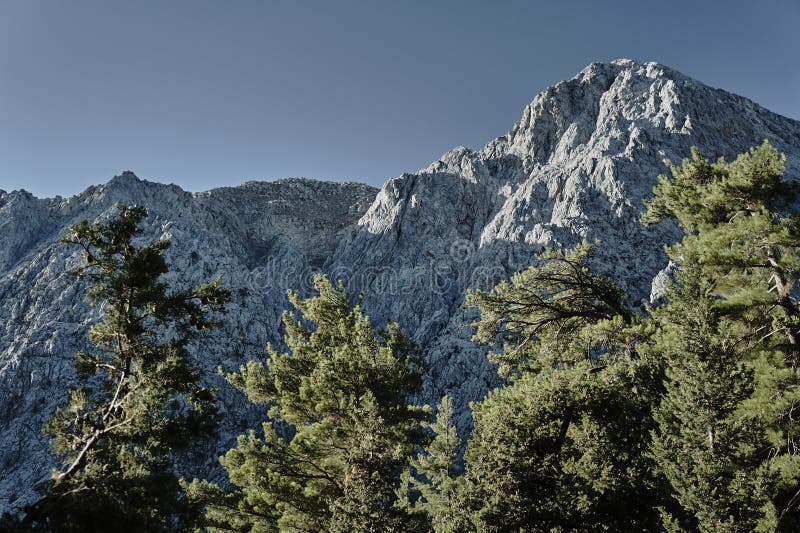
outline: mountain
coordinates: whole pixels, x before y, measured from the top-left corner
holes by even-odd
[[[489,286],[513,272],[524,269],[544,246],[568,246],[586,238],[603,242],[595,266],[622,282],[633,303],[650,298],[654,279],[668,263],[662,246],[680,238],[676,226],[666,222],[646,230],[636,222],[659,174],[666,171],[665,160],[680,161],[695,144],[707,157],[731,157],[767,139],[787,155],[788,175],[800,175],[800,122],[775,114],[742,97],[704,85],[662,65],[622,60],[591,65],[569,80],[561,82],[538,94],[511,131],[477,151],[455,148],[423,170],[388,180],[379,191],[365,185],[290,179],[190,194],[175,186],[141,181],[129,172],[71,198],[38,199],[23,191],[0,192],[0,487],[0,505],[18,505],[32,498],[31,485],[48,475],[51,461],[41,428],[74,380],[72,354],[87,345],[86,329],[98,316],[82,301],[85,288],[66,272],[80,261],[79,253],[56,243],[59,235],[70,223],[110,216],[116,203],[139,203],[150,210],[145,237],[172,237],[170,281],[178,285],[196,283],[220,274],[235,298],[222,328],[197,343],[194,353],[208,380],[219,387],[225,419],[221,441],[182,461],[186,473],[217,477],[216,456],[230,446],[236,435],[257,426],[265,413],[216,376],[217,366],[232,370],[247,359],[263,357],[265,342],[280,343],[279,323],[287,286],[308,292],[313,271],[321,270],[342,281],[353,299],[363,294],[363,305],[377,326],[389,318],[398,320],[422,347],[430,367],[420,401],[435,402],[446,392],[454,397],[461,429],[469,428],[468,401],[478,399],[499,382],[485,349],[470,342],[475,311],[462,305],[467,288]]]
[[[128,171],[104,185],[91,188],[72,198],[39,200],[24,192],[0,193],[0,413],[0,496],[6,505],[22,503],[33,495],[30,488],[50,472],[49,444],[40,431],[69,386],[75,384],[72,353],[88,347],[87,328],[99,317],[82,299],[87,287],[67,272],[82,261],[78,252],[57,242],[65,228],[85,218],[93,220],[114,214],[116,203],[145,205],[149,211],[144,239],[170,238],[174,242],[167,255],[173,269],[166,277],[171,284],[182,286],[200,283],[221,274],[225,285],[233,290],[233,300],[223,328],[206,337],[193,347],[205,375],[219,387],[226,419],[224,430],[228,446],[234,434],[255,426],[264,413],[248,404],[245,398],[215,376],[218,365],[233,369],[245,360],[264,355],[266,342],[281,342],[278,330],[282,310],[289,306],[284,289],[310,283],[310,273],[321,266],[369,206],[377,191],[368,185],[349,183],[328,183],[302,179],[290,179],[267,183],[252,183],[192,195],[176,186],[142,181]],[[203,450],[207,457],[187,458],[197,472],[214,468],[220,447]]]

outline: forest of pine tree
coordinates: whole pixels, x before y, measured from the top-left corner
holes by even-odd
[[[225,483],[183,479],[174,455],[214,436],[219,418],[214,390],[203,385],[190,357],[189,343],[213,326],[232,295],[217,281],[183,290],[165,284],[167,241],[143,242],[139,227],[147,212],[137,206],[121,206],[115,219],[71,227],[63,244],[80,248],[85,259],[75,278],[89,283],[88,302],[105,310],[89,337],[95,349],[74,355],[79,383],[43,430],[51,442],[56,466],[51,480],[37,487],[40,500],[0,519],[0,529],[9,531],[466,532],[543,531],[800,531],[800,422],[794,410],[800,401],[800,306],[794,295],[800,272],[800,222],[796,184],[784,174],[784,157],[767,142],[730,161],[705,159],[697,150],[659,179],[640,221],[647,226],[671,219],[683,229],[684,239],[666,249],[675,269],[665,297],[651,305],[635,304],[615,280],[592,268],[600,243],[584,242],[570,249],[544,249],[532,266],[489,290],[469,292],[466,303],[479,309],[473,341],[487,346],[504,384],[470,406],[473,424],[467,434],[458,434],[452,400],[445,395],[437,406],[417,405],[426,366],[417,348],[394,322],[375,325],[342,286],[318,274],[311,296],[288,291],[293,309],[283,313],[283,344],[268,347],[263,359],[221,374],[251,401],[268,407],[268,417],[219,459],[228,477]]]

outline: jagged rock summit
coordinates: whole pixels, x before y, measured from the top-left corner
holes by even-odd
[[[676,228],[667,222],[646,230],[636,221],[666,159],[678,162],[696,144],[706,156],[729,158],[767,139],[786,154],[789,175],[800,175],[800,122],[773,113],[744,98],[704,85],[662,65],[624,60],[590,65],[573,78],[550,87],[534,98],[510,132],[477,151],[455,148],[423,170],[389,179],[379,191],[365,185],[328,183],[297,179],[255,183],[192,194],[175,186],[141,181],[129,172],[71,198],[38,199],[23,191],[0,192],[0,500],[0,507],[15,507],[33,498],[32,485],[48,475],[51,461],[41,428],[74,380],[72,353],[86,345],[86,330],[96,317],[82,300],[84,288],[65,272],[80,259],[76,251],[57,244],[58,235],[68,224],[111,215],[115,203],[138,203],[150,209],[146,238],[171,237],[172,283],[196,283],[220,273],[235,297],[223,327],[197,345],[195,354],[208,380],[220,387],[224,418],[221,441],[181,464],[188,475],[220,476],[215,457],[239,434],[257,426],[263,413],[215,376],[218,364],[231,370],[249,358],[262,357],[266,341],[280,342],[279,315],[286,306],[285,287],[308,291],[312,273],[319,269],[343,281],[351,295],[363,294],[363,304],[375,323],[394,318],[420,343],[430,366],[421,401],[436,402],[445,392],[454,396],[462,429],[470,427],[466,402],[481,398],[498,380],[482,349],[470,342],[475,311],[462,305],[465,289],[490,284],[529,265],[535,253],[550,245],[571,245],[582,239],[603,241],[596,266],[624,283],[633,303],[650,297],[654,277],[668,264],[662,246],[680,237]]]

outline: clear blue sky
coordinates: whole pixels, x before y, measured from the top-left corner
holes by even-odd
[[[526,105],[541,89],[575,74],[591,61],[627,58],[664,63],[702,81],[748,97],[781,114],[800,120],[800,0],[748,1],[467,1],[423,0],[303,1],[0,0],[0,189],[24,188],[41,196],[73,194],[129,168],[145,179],[175,183],[194,191],[250,180],[297,176],[381,184],[386,178],[424,167],[457,144],[476,148],[510,129]]]

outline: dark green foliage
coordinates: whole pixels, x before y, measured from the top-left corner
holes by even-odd
[[[581,360],[591,359],[592,352],[599,348],[605,355],[605,359],[614,359],[618,356],[631,357],[635,332],[629,328],[632,317],[631,312],[622,301],[623,293],[613,280],[592,272],[588,264],[594,252],[594,245],[585,242],[570,250],[547,250],[537,257],[537,265],[514,275],[510,282],[501,282],[489,293],[477,291],[469,294],[467,303],[479,307],[481,314],[474,341],[492,344],[499,338],[504,342],[504,351],[498,354],[491,354],[491,358],[500,365],[500,373],[507,376],[527,371],[537,372],[545,368],[570,366]]]
[[[782,337],[781,346],[793,366],[800,366],[800,310],[791,295],[800,271],[800,217],[789,203],[797,197],[797,185],[783,179],[784,157],[766,142],[730,163],[721,160],[714,164],[704,160],[697,150],[680,167],[672,165],[672,179],[661,175],[653,197],[643,218],[644,223],[652,223],[673,216],[687,233],[682,242],[668,250],[672,259],[681,264],[691,264],[698,276],[714,282],[713,294],[724,300],[725,314],[742,328],[740,334],[756,344],[767,332]]]
[[[671,482],[690,520],[709,528],[747,528],[758,522],[762,527],[795,530],[798,526],[798,495],[800,491],[800,459],[796,445],[800,429],[792,412],[800,400],[800,308],[792,295],[800,270],[800,216],[791,206],[797,195],[797,185],[784,179],[784,157],[766,142],[731,162],[708,162],[696,151],[679,166],[672,166],[672,178],[661,176],[643,220],[648,224],[673,216],[687,233],[682,242],[667,251],[681,267],[680,285],[673,290],[668,307],[659,312],[662,333],[654,350],[663,352],[669,367],[668,394],[659,411],[659,429],[653,448]],[[669,446],[682,446],[681,453],[669,452]],[[714,502],[706,501],[713,487]]]
[[[429,417],[425,409],[408,406],[408,396],[419,389],[420,371],[415,349],[394,323],[378,336],[358,307],[352,309],[341,287],[333,287],[323,275],[314,278],[318,296],[303,300],[290,291],[290,300],[302,312],[302,321],[285,312],[287,354],[270,348],[266,366],[253,361],[228,378],[245,392],[252,401],[271,405],[270,418],[291,425],[293,435],[288,439],[278,433],[272,423],[263,424],[263,438],[252,433],[240,437],[237,446],[220,459],[238,488],[236,508],[249,517],[253,531],[270,531],[276,528],[291,531],[400,531],[408,529],[415,518],[395,504],[399,476],[425,438],[421,423]],[[197,496],[203,499],[208,490],[195,483]],[[235,522],[224,517],[222,521],[234,526]],[[243,524],[238,512],[233,518]]]
[[[203,526],[201,531],[218,532],[239,532],[268,533],[278,531],[276,524],[279,516],[271,506],[260,506],[257,498],[248,498],[241,492],[228,493],[222,490],[216,485],[212,483],[195,479],[190,483],[184,485],[189,500],[195,503],[203,516],[196,521]]]
[[[715,163],[704,159],[698,148],[691,148],[691,158],[684,159],[680,166],[669,163],[672,176],[660,175],[654,191],[654,198],[645,202],[647,209],[641,220],[646,224],[651,224],[670,217],[675,217],[690,234],[703,229],[711,229],[730,222],[735,213],[759,214],[764,210],[779,211],[790,207],[797,194],[797,188],[783,178],[785,157],[766,141],[761,145],[738,157],[735,161],[728,163],[721,159]]]
[[[766,417],[744,410],[745,403],[754,393],[754,372],[736,349],[737,342],[722,325],[721,301],[710,297],[713,286],[704,280],[693,279],[688,269],[680,275],[680,287],[672,290],[670,303],[656,312],[662,326],[656,335],[654,348],[667,362],[667,392],[655,413],[658,428],[653,432],[652,455],[669,481],[681,510],[673,513],[665,512],[665,525],[701,531],[745,531],[774,529],[776,513],[770,497],[774,492],[774,481],[765,429]]]
[[[570,369],[547,369],[537,375],[527,374],[510,386],[493,391],[486,399],[474,406],[475,428],[465,456],[469,492],[467,496],[480,531],[601,529],[626,530],[654,528],[659,515],[653,510],[658,502],[657,480],[651,475],[652,463],[645,455],[648,439],[650,398],[647,391],[653,387],[652,370],[644,362],[619,362],[595,373],[587,362]]]
[[[452,419],[453,413],[452,401],[445,395],[438,407],[435,421],[425,425],[435,436],[432,441],[417,458],[411,461],[411,469],[405,472],[401,486],[401,500],[399,505],[430,520],[430,526],[436,533],[455,533],[470,528],[469,518],[465,512],[465,502],[461,500],[465,492],[464,487],[465,479],[460,473],[457,464],[461,442]]]
[[[588,265],[594,247],[585,243],[569,251],[547,251],[539,257],[539,264],[514,276],[510,283],[501,283],[490,293],[473,293],[470,300],[482,310],[476,340],[492,342],[498,337],[504,341],[504,352],[496,357],[505,373],[514,376],[513,384],[495,391],[474,407],[475,428],[467,449],[465,493],[477,530],[493,531],[586,528],[647,528],[657,523],[658,480],[653,475],[652,463],[645,455],[651,423],[650,408],[659,391],[660,365],[638,354],[637,346],[650,333],[624,304],[622,292],[610,279],[592,273]]]
[[[187,347],[194,333],[215,325],[208,312],[221,311],[230,294],[216,283],[173,292],[159,278],[169,270],[163,255],[170,242],[159,241],[137,247],[134,241],[146,212],[142,207],[120,207],[117,217],[106,223],[92,224],[86,221],[71,228],[65,242],[82,247],[87,262],[79,271],[92,283],[87,297],[94,306],[104,305],[103,319],[91,328],[90,338],[97,349],[76,355],[76,366],[82,386],[70,391],[68,404],[59,409],[46,428],[60,466],[54,471],[52,480],[44,489],[44,498],[26,510],[26,524],[35,529],[66,531],[141,531],[174,530],[191,521],[191,510],[172,467],[172,452],[187,447],[196,437],[213,436],[216,426],[216,403],[213,392],[200,386],[198,372],[192,367]]]

